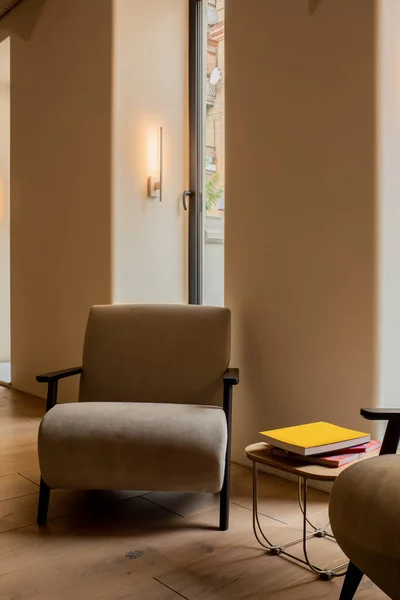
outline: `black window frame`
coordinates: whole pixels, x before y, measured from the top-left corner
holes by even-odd
[[[189,256],[188,260],[189,272],[188,280],[189,284],[189,304],[203,304],[203,249],[202,245],[203,233],[203,194],[205,173],[204,172],[204,126],[205,120],[204,73],[205,62],[204,43],[205,12],[204,3],[208,0],[189,0],[189,107],[190,163],[189,184],[191,193],[189,205],[189,241],[188,248]]]

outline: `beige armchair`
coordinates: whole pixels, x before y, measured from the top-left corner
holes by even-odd
[[[47,412],[40,425],[38,444],[41,479],[38,513],[38,524],[46,522],[51,489],[124,489],[221,493],[220,529],[227,530],[229,522],[229,504],[230,446],[232,386],[238,384],[238,369],[228,369],[230,354],[230,311],[225,308],[177,305],[114,305],[93,307],[89,316],[84,345],[82,367],[37,376],[38,382],[48,382]],[[57,404],[57,387],[60,379],[81,374],[79,403]]]
[[[400,410],[370,409],[363,409],[360,414],[369,419],[389,420],[379,457],[360,462],[345,470],[337,479],[332,490],[330,505],[330,519],[333,532],[342,549],[351,561],[349,565],[341,595],[339,600],[352,600],[364,573],[393,600],[400,600],[400,456],[396,455],[400,436]]]

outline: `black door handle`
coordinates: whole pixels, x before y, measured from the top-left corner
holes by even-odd
[[[182,199],[183,205],[184,210],[187,211],[188,209],[186,201],[186,197],[190,197],[194,195],[194,192],[190,190],[185,190],[183,193]]]

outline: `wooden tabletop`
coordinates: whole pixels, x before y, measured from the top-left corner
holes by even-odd
[[[337,476],[347,468],[359,462],[379,455],[379,449],[369,453],[364,454],[360,459],[349,463],[341,467],[337,468],[326,467],[318,465],[313,465],[288,458],[276,456],[272,452],[272,446],[266,443],[262,442],[250,445],[245,449],[246,455],[251,461],[270,466],[279,470],[285,471],[305,479],[311,479],[328,482],[332,482],[336,480]]]

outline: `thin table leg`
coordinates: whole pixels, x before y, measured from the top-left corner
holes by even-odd
[[[306,563],[309,567],[315,574],[319,575],[321,579],[328,580],[332,579],[334,577],[344,576],[346,572],[341,573],[337,573],[337,571],[347,566],[348,562],[345,563],[331,569],[326,569],[320,568],[312,564],[308,557],[307,542],[307,523],[309,523],[307,516],[307,503],[308,493],[307,495],[308,488],[307,483],[307,479],[303,479],[303,526],[303,551]],[[315,536],[319,536],[320,530],[315,530]]]
[[[253,460],[253,530],[256,538],[260,545],[270,551],[274,546],[268,539],[265,535],[263,531],[259,520],[258,507],[258,474],[257,463]],[[259,538],[260,534],[264,541]],[[265,545],[264,540],[266,543]]]
[[[299,502],[303,517],[303,536],[280,545],[274,545],[266,536],[260,522],[258,510],[258,471],[256,461],[253,461],[253,530],[256,538],[260,545],[274,555],[284,555],[293,559],[307,567],[322,579],[328,580],[334,577],[344,576],[346,573],[338,573],[337,571],[348,566],[347,562],[331,569],[322,569],[312,564],[308,557],[307,544],[307,540],[313,537],[324,537],[326,528],[320,529],[311,524],[307,515],[307,480],[303,477],[299,483]],[[300,542],[303,544],[304,560],[288,552],[286,549]],[[315,530],[310,533],[307,532],[307,523]],[[301,495],[303,497],[301,502]]]

